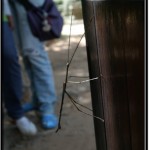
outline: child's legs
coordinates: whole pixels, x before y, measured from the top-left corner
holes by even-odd
[[[23,116],[23,111],[21,106],[22,90],[22,83],[20,67],[16,49],[14,43],[12,32],[9,27],[8,23],[3,23],[3,32],[2,37],[3,41],[2,48],[2,56],[3,60],[2,67],[3,71],[2,78],[3,94],[4,94],[5,106],[8,112],[8,115],[13,118],[16,119],[17,119]]]
[[[32,34],[27,20],[26,13],[25,9],[20,5],[16,2],[16,9],[18,13],[18,18],[17,18],[19,26],[19,30],[22,47],[22,52],[27,63],[25,63],[26,67],[30,73],[31,85],[34,91],[35,96],[33,96],[37,98],[37,101],[40,105],[40,112],[46,114],[53,113],[54,111],[54,104],[56,101],[56,96],[52,69],[51,64],[49,60],[47,52],[45,51],[42,43],[35,37]]]

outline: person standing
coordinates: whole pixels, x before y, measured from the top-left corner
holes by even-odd
[[[2,92],[4,100],[4,102],[8,115],[15,121],[16,125],[22,134],[29,135],[35,135],[37,132],[36,126],[24,115],[24,111],[21,105],[21,100],[23,95],[22,90],[22,83],[21,72],[18,57],[17,52],[14,41],[12,32],[13,24],[13,20],[9,6],[9,4],[7,0],[3,0],[3,17],[2,26],[3,30],[2,35],[2,88]]]
[[[16,22],[16,27],[19,31],[16,31],[16,36],[17,35],[24,62],[25,67],[28,73],[31,85],[32,95],[32,99],[30,103],[27,103],[23,105],[25,113],[31,110],[35,110],[39,112],[41,121],[41,123],[44,129],[49,129],[57,127],[58,121],[57,117],[55,113],[56,98],[57,100],[54,81],[52,66],[47,53],[44,49],[44,46],[42,42],[32,34],[27,18],[27,14],[25,8],[17,1],[19,0],[12,0],[12,6],[11,4],[14,14],[14,15]],[[36,6],[42,6],[45,0],[30,0],[30,2],[34,4]]]

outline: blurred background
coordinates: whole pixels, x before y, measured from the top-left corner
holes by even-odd
[[[68,98],[69,97],[65,97],[62,116],[62,120],[61,124],[62,128],[58,133],[55,133],[55,130],[48,130],[46,131],[41,128],[39,121],[36,116],[35,112],[31,112],[27,114],[29,118],[35,122],[39,130],[38,136],[32,138],[28,137],[22,137],[15,127],[8,118],[6,114],[4,114],[4,131],[3,149],[6,150],[96,150],[95,139],[94,131],[93,118],[83,114],[77,110]],[[71,15],[73,11],[70,44],[70,57],[77,45],[81,37],[84,33],[84,28],[82,16],[82,9],[80,0],[54,0],[56,4],[64,19],[64,24],[61,38],[45,42],[45,49],[48,53],[53,67],[56,89],[58,98],[57,113],[59,115],[60,106],[61,100],[62,88],[66,72],[66,67],[68,52],[68,46],[70,31]],[[69,75],[76,76],[84,76],[88,77],[89,75],[88,69],[86,47],[85,38],[83,38],[76,53],[69,70]],[[91,96],[89,83],[84,84],[68,85],[67,90],[70,94],[73,97],[80,103],[90,108],[91,108]],[[22,66],[22,73],[24,84],[24,97],[23,101],[29,101],[31,96],[30,87],[30,83],[23,65],[21,55],[20,58],[20,62]],[[85,79],[83,79],[73,77],[69,80],[77,81]]]

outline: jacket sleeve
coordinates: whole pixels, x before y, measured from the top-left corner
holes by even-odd
[[[3,10],[3,14],[9,16],[7,15],[11,15],[11,12],[10,7],[8,1],[9,0],[3,0],[3,6],[4,4]]]

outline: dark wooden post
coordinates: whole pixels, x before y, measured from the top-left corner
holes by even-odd
[[[144,0],[117,0],[119,1],[111,0],[82,0],[83,17],[84,21],[86,35],[87,51],[90,76],[91,78],[100,77],[99,80],[91,81],[91,88],[93,111],[94,115],[104,118],[105,122],[104,123],[94,118],[95,131],[97,150],[144,150],[144,87],[144,71],[145,50],[144,43]],[[91,24],[89,20],[93,17]]]

